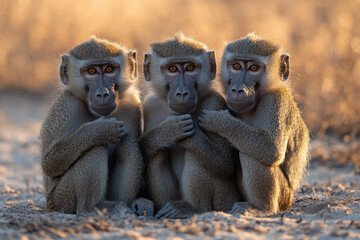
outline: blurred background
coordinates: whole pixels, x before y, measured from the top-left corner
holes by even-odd
[[[256,33],[279,42],[291,56],[291,79],[294,93],[313,138],[338,139],[347,150],[338,152],[330,143],[327,153],[313,151],[313,158],[328,159],[335,158],[343,161],[360,162],[360,148],[357,140],[360,136],[360,9],[360,0],[317,0],[291,1],[287,0],[255,1],[223,0],[130,0],[119,1],[101,0],[35,0],[0,0],[0,102],[2,116],[6,115],[7,109],[13,108],[9,100],[17,102],[20,97],[27,96],[27,111],[36,115],[36,111],[31,106],[32,96],[40,96],[50,93],[54,100],[60,82],[58,70],[60,55],[76,45],[86,40],[92,35],[118,42],[137,50],[139,54],[140,71],[142,71],[143,54],[149,50],[149,43],[171,37],[177,32],[181,31],[208,45],[210,49],[215,49],[219,57],[225,41],[231,41],[252,32]],[[43,106],[45,113],[51,102],[46,101],[37,101],[38,106]],[[4,96],[10,93],[11,97]]]

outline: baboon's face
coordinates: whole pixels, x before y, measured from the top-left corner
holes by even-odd
[[[269,77],[276,77],[277,73],[280,81],[286,81],[289,76],[289,54],[282,54],[280,57],[280,61],[279,68],[277,68],[270,70],[270,62],[276,62],[273,55],[266,64],[262,59],[263,56],[249,58],[251,57],[235,57],[231,58],[226,61],[226,70],[228,74],[228,78],[226,92],[226,100],[229,108],[238,113],[243,113],[251,111],[255,109],[261,97],[266,91],[266,84],[268,83]]]
[[[190,113],[196,109],[198,97],[197,96],[197,82],[200,76],[202,67],[200,63],[184,59],[180,60],[172,61],[166,64],[161,66],[161,72],[168,84],[168,90],[167,99],[169,107],[174,111],[180,114],[185,114]]]
[[[116,92],[118,88],[120,77],[120,64],[115,61],[97,61],[91,62],[80,68],[80,72],[83,79],[86,85],[88,92],[88,102],[90,110],[94,113],[102,116],[106,116],[113,112],[116,107]]]
[[[230,109],[236,112],[241,113],[251,111],[255,106],[256,108],[259,85],[266,74],[266,65],[263,63],[250,58],[235,58],[227,61],[227,69],[229,76],[228,87],[226,93],[226,97],[227,103]]]
[[[157,95],[162,99],[166,101],[170,110],[176,114],[188,114],[193,112],[197,109],[199,95],[201,91],[210,88],[210,82],[215,78],[216,72],[216,64],[214,51],[210,50],[199,55],[193,55],[190,50],[190,53],[174,54],[173,56],[165,57],[154,56],[149,53],[145,54],[144,63],[144,76],[146,81],[151,81]]]

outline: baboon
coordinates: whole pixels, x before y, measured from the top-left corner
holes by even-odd
[[[155,209],[159,210],[155,217],[164,218],[187,218],[198,212],[217,210],[228,211],[239,198],[240,193],[237,188],[236,184],[234,166],[235,162],[231,159],[232,151],[230,144],[217,134],[204,131],[199,128],[197,120],[203,109],[216,110],[225,109],[226,103],[219,93],[212,88],[211,83],[216,74],[216,65],[214,51],[208,51],[204,44],[187,37],[179,33],[175,38],[164,42],[151,44],[151,54],[145,54],[144,67],[145,80],[150,81],[152,89],[146,98],[143,105],[144,113],[144,132],[140,142],[147,165],[149,191],[155,205]]]
[[[133,87],[133,83],[137,77],[137,67],[136,52],[109,41],[93,37],[88,41],[84,42],[69,51],[69,54],[62,55],[62,62],[60,68],[60,76],[64,87],[58,97],[52,105],[42,125],[41,132],[39,137],[41,157],[41,165],[43,173],[47,205],[49,209],[66,213],[89,213],[96,209],[114,211],[124,209],[136,198],[141,185],[144,164],[138,142],[141,129],[141,108],[137,90]],[[140,206],[141,210],[147,210],[147,201],[139,201],[145,204]]]
[[[285,54],[280,46],[268,40],[260,38],[254,34],[249,34],[248,36],[228,44],[224,50],[221,67],[221,81],[229,110],[221,111],[205,111],[199,119],[201,128],[218,134],[225,138],[238,150],[241,167],[238,173],[238,185],[246,200],[245,202],[236,202],[230,213],[244,212],[248,210],[261,214],[270,214],[289,209],[292,203],[293,192],[298,189],[308,163],[309,133],[297,105],[294,101],[288,80],[289,74],[289,55]]]

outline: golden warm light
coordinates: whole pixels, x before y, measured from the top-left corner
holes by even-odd
[[[264,0],[260,1],[238,0],[0,0],[0,239],[264,239],[360,239],[360,0]],[[117,55],[126,48],[127,58]],[[224,99],[212,88],[222,91]]]
[[[360,88],[360,33],[358,29],[360,1],[352,0],[344,4],[342,0],[326,1],[289,1],[281,0],[256,2],[252,1],[226,1],[218,0],[204,1],[138,0],[130,1],[92,0],[66,1],[44,0],[34,1],[25,0],[21,1],[0,1],[0,25],[2,32],[0,36],[0,89],[15,89],[36,92],[48,91],[60,83],[58,69],[60,55],[93,35],[115,41],[137,50],[141,79],[143,55],[148,50],[151,42],[160,41],[173,36],[177,32],[181,31],[207,44],[211,49],[215,49],[218,61],[225,42],[244,36],[251,31],[279,42],[291,56],[291,80],[306,121],[312,132],[322,134],[336,132],[342,136],[348,135],[352,136],[360,134],[360,104],[360,96],[358,92]]]

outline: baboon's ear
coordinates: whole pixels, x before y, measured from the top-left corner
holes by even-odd
[[[144,65],[143,63],[144,68],[144,72],[145,80],[147,81],[151,81],[150,73],[150,69],[152,56],[150,53],[146,53],[144,59]]]
[[[60,74],[61,80],[64,85],[67,85],[68,81],[68,67],[69,59],[68,55],[64,54],[62,56],[62,61],[60,67]]]
[[[133,80],[137,79],[138,75],[137,58],[137,54],[135,50],[130,50],[132,51],[129,51],[127,58],[130,70],[131,77]]]
[[[210,68],[210,80],[211,80],[215,79],[216,75],[216,65],[215,54],[213,50],[209,50],[211,51],[208,51],[208,56]]]
[[[289,66],[290,68],[289,59],[290,58],[288,54],[284,54],[279,58],[281,58],[280,63],[280,76],[284,82],[285,81],[288,79],[289,75]]]

